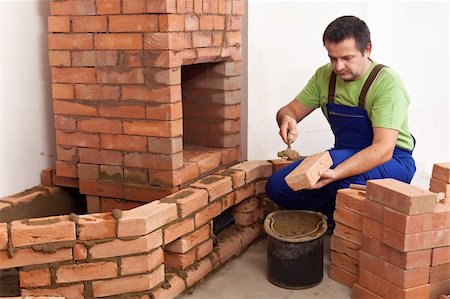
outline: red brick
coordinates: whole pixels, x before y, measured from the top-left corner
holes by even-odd
[[[121,275],[135,274],[149,272],[161,265],[164,261],[164,256],[163,251],[159,246],[158,248],[145,255],[131,256],[122,258],[120,267],[121,271]]]
[[[41,175],[40,180],[41,185],[46,186],[50,186],[52,185],[52,181],[51,176],[52,169],[48,168],[50,169],[44,169],[41,171]],[[0,225],[0,249],[2,249],[2,244],[1,227],[1,223]]]
[[[126,200],[120,200],[116,198],[107,198],[103,197],[100,199],[101,203],[101,212],[110,212],[114,209],[119,209],[123,211],[126,210],[132,209],[139,206],[143,205],[145,203]]]
[[[243,227],[242,227],[238,230],[240,230],[237,234],[241,241],[241,244],[243,249],[248,247],[252,242],[264,232],[262,225],[261,225],[257,223],[251,226]]]
[[[235,219],[235,223],[238,225],[246,226],[251,225],[259,221],[260,220],[264,219],[264,210],[261,208],[258,209],[248,213],[234,212],[233,210],[233,218]]]
[[[162,245],[162,230],[157,230],[149,234],[134,239],[128,240],[123,240],[117,239],[107,242],[94,244],[93,246],[89,248],[89,252],[90,258],[94,259],[101,258],[106,258],[118,256],[129,255],[139,253],[145,253]]]
[[[161,199],[161,203],[175,203],[177,206],[179,217],[183,218],[202,208],[206,206],[208,202],[208,195],[206,190],[202,189],[186,188],[174,194]]]
[[[145,107],[136,105],[116,105],[118,106],[99,107],[98,110],[99,116],[105,117],[122,118],[136,118],[141,119],[145,118]]]
[[[125,70],[121,70],[117,68],[111,69],[101,69],[97,68],[97,82],[104,84],[139,84],[144,83],[144,79],[143,70],[140,68],[128,68]]]
[[[49,16],[48,19],[48,31],[51,32],[70,32],[70,19],[69,17],[57,16]]]
[[[68,177],[77,178],[77,169],[76,164],[71,162],[65,161],[56,161],[55,164],[56,170],[56,174],[59,176]]]
[[[420,250],[416,251],[402,252],[383,243],[381,241],[364,234],[362,241],[361,250],[362,250],[380,258],[400,268],[405,269],[412,269],[417,268],[426,267],[430,265],[431,257],[431,249]]]
[[[107,18],[104,16],[73,16],[72,18],[72,22],[73,32],[106,32],[107,30]]]
[[[351,242],[333,235],[331,238],[330,245],[330,249],[337,252],[344,254],[354,259],[359,260],[359,258],[360,250],[361,246],[353,243]]]
[[[363,227],[362,231],[366,234],[379,240],[382,240],[383,232],[384,227],[382,223],[378,222],[364,216],[363,221]]]
[[[115,219],[108,213],[100,213],[96,214],[91,214],[79,216],[78,229],[78,240],[91,240],[100,239],[113,238],[116,236]]]
[[[112,280],[108,280],[94,281],[92,284],[92,288],[94,296],[97,297],[116,295],[127,293],[139,292],[144,291],[151,289],[157,285],[164,281],[164,267],[162,264],[158,269],[149,274],[147,274],[122,278],[117,278]]]
[[[78,152],[78,148],[74,147],[70,147],[58,146],[56,147],[57,155],[57,159],[60,160],[70,161],[74,162],[78,162],[79,161]]]
[[[142,121],[123,121],[123,129],[125,134],[155,137],[170,137],[179,136],[182,132],[182,121],[180,118],[179,120],[169,121],[150,120]]]
[[[338,266],[331,264],[330,269],[328,274],[330,278],[350,288],[358,281],[358,276],[343,269]]]
[[[243,0],[233,0],[232,3],[232,14],[235,15],[243,15],[245,11],[245,7],[244,2]]]
[[[84,263],[72,265],[66,265],[62,266],[57,269],[56,274],[55,283],[64,283],[73,282],[106,278],[112,278],[117,276],[117,264],[113,262],[98,262],[94,263]]]
[[[338,223],[337,222],[334,230],[332,234],[338,237],[358,245],[361,245],[362,234],[363,233],[359,231],[345,225]]]
[[[251,161],[245,161],[231,167],[230,168],[230,169],[241,170],[245,171],[246,175],[245,182],[249,183],[254,180],[260,178],[268,178],[272,173],[272,164],[265,160],[253,160]]]
[[[182,152],[170,155],[166,155],[146,153],[125,153],[124,161],[124,165],[128,167],[148,168],[158,170],[174,170],[179,168],[183,166],[183,161]],[[140,137],[139,135],[134,137]]]
[[[178,186],[199,177],[199,172],[197,164],[193,163],[185,162],[181,168],[172,171],[170,170],[149,170],[149,179],[150,183],[168,185],[174,186]]]
[[[430,186],[429,190],[436,193],[441,192],[445,193],[445,196],[448,197],[450,196],[450,183],[446,183],[446,182],[431,178],[430,181]]]
[[[75,115],[79,115],[94,116],[98,113],[95,107],[90,106],[72,102],[55,100],[53,102],[53,109],[55,114]]]
[[[80,162],[85,163],[100,164],[119,165],[123,165],[123,155],[120,151],[106,150],[102,150],[86,148],[80,148],[79,151]]]
[[[336,222],[339,222],[353,228],[357,230],[362,231],[363,223],[363,216],[357,214],[347,209],[336,206],[336,207],[333,218]]]
[[[84,118],[77,121],[77,127],[78,131],[92,133],[101,133],[118,134],[122,134],[122,122],[119,120],[114,120],[102,118]]]
[[[444,280],[432,283],[429,284],[430,291],[430,295],[429,298],[431,298],[448,299],[447,295],[443,295],[446,294],[450,294],[450,279],[446,280]],[[444,296],[444,298],[441,297]]]
[[[178,102],[174,104],[160,104],[162,105],[146,107],[146,117],[147,119],[158,120],[174,120],[181,119],[182,117],[182,107],[181,102]]]
[[[67,68],[63,68],[51,67],[52,83],[96,83],[96,70],[92,68],[75,67]]]
[[[144,0],[123,0],[122,9],[124,14],[143,13],[147,12],[146,11],[146,1]]]
[[[60,49],[72,50],[93,49],[94,47],[93,39],[93,35],[89,33],[85,34],[65,34],[59,33],[61,34],[48,34],[48,47],[50,50],[57,49],[62,50]]]
[[[446,162],[448,163],[437,163],[433,165],[432,174],[432,178],[448,183],[450,183],[450,162]]]
[[[163,88],[152,88],[145,86],[133,85],[128,86],[122,86],[122,100],[138,100],[155,102],[162,103],[173,103],[181,101],[181,89],[180,85],[170,86]]]
[[[189,234],[181,237],[169,244],[166,244],[165,251],[173,252],[178,253],[184,253],[188,251],[197,245],[208,239],[210,235],[210,226],[206,225]]]
[[[175,193],[180,189],[177,187],[172,187],[144,185],[140,184],[128,183],[124,186],[125,192],[124,198],[130,200],[137,201],[150,202],[161,199],[166,196]]]
[[[352,294],[352,299],[383,299],[383,298],[379,296],[365,288],[361,286],[357,283],[355,283],[354,285],[353,283]]]
[[[366,187],[366,194],[367,198],[404,214],[413,215],[433,212],[436,204],[437,199],[436,195],[430,192],[394,179],[382,179],[380,180],[368,180]]]
[[[241,37],[241,33],[238,31],[234,32],[226,32],[226,38],[227,44],[228,46],[241,45],[242,43]]]
[[[221,202],[219,201],[215,201],[209,205],[204,209],[203,209],[195,214],[195,226],[198,227],[208,222],[215,217],[221,214],[222,211],[221,206]]]
[[[187,49],[191,48],[191,34],[188,32],[158,32],[154,33],[144,33],[144,49],[159,49],[163,50],[165,49],[176,50]]]
[[[90,51],[82,51],[72,52],[71,58],[72,64],[72,66],[95,66],[95,51],[88,50]]]
[[[118,16],[109,16],[109,32],[147,32],[158,31],[158,15],[122,15]]]
[[[183,142],[182,137],[171,137],[167,138],[163,137],[149,137],[148,139],[149,149],[148,151],[152,153],[171,154],[181,152],[183,149]]]
[[[444,229],[437,231],[431,231],[418,233],[404,234],[391,229],[385,226],[383,229],[383,239],[382,239],[384,243],[404,252],[425,249],[447,246],[450,246],[450,229]]]
[[[57,176],[55,171],[53,169],[52,174],[52,178],[53,184],[57,186],[61,186],[75,188],[79,188],[79,184],[78,179],[74,178],[72,178]]]
[[[229,30],[241,30],[242,26],[242,17],[240,16],[227,16],[229,15],[225,16],[226,20],[225,19],[226,24],[226,28]]]
[[[164,254],[164,262],[165,266],[174,269],[179,270],[183,270],[185,269],[191,265],[196,261],[196,248],[192,248],[192,249],[184,253],[176,253],[165,251]]]
[[[447,247],[443,247],[433,248],[432,251],[432,260],[431,265],[433,266],[448,263],[450,263],[450,246],[445,246]],[[1,249],[1,245],[0,247]]]
[[[118,225],[118,237],[126,237],[143,235],[153,231],[174,220],[177,219],[177,210],[175,204],[167,203],[161,203],[158,201],[153,201],[151,203],[123,212]]]
[[[119,183],[108,181],[99,181],[84,179],[80,179],[79,184],[80,192],[85,194],[110,197],[119,198],[124,198],[124,192],[123,185]]]
[[[71,64],[70,51],[49,51],[49,65],[52,66],[71,66]]]
[[[87,259],[88,255],[87,254],[87,250],[85,246],[84,245],[80,243],[76,243],[73,248],[73,256],[74,260],[83,260]]]
[[[75,232],[75,223],[70,220],[68,216],[61,216],[57,217],[51,217],[31,219],[27,220],[22,223],[22,221],[18,220],[11,222],[11,241],[13,246],[17,247],[65,241],[72,241],[76,239]]]
[[[384,222],[383,221],[385,206],[370,200],[366,200],[363,205],[363,216],[370,219],[380,223]]]
[[[95,15],[96,11],[95,0],[69,0],[65,1],[50,1],[50,11],[51,15]]]
[[[38,269],[27,271],[19,271],[20,286],[23,288],[28,288],[42,286],[47,286],[51,284],[51,277],[49,269],[45,268],[43,269]]]
[[[255,182],[255,195],[264,194],[266,193],[265,189],[266,183],[267,185],[267,180],[263,180]]]
[[[147,12],[150,13],[176,13],[176,0],[146,0],[146,4]]]
[[[166,276],[166,280],[169,284],[171,288],[163,288],[162,286],[157,288],[151,291],[155,299],[170,299],[174,298],[185,290],[186,286],[184,279],[174,274],[168,273]]]
[[[233,191],[230,177],[224,177],[215,175],[211,175],[192,184],[191,183],[191,187],[198,188],[202,188],[207,190],[209,195],[209,200],[210,202],[221,196]]]
[[[139,151],[144,152],[147,148],[147,138],[139,136],[117,135],[113,135],[103,134],[100,137],[100,145],[102,149],[116,150],[135,151]]]
[[[120,14],[121,12],[121,1],[119,0],[96,0],[97,15],[98,14]]]
[[[65,248],[57,250],[55,253],[46,253],[34,251],[32,248],[24,248],[26,249],[15,250],[12,258],[9,257],[6,251],[0,251],[0,269],[7,269],[17,267],[28,266],[33,265],[50,263],[71,260],[73,259],[72,252],[72,248]]]
[[[193,156],[194,157],[190,157],[188,153],[188,151],[185,147],[184,152],[184,160],[192,162],[197,162],[199,169],[199,170],[201,174],[209,172],[213,170],[218,168],[221,162],[221,158],[222,156],[220,152],[207,151],[202,154],[198,154],[200,153],[194,151]]]
[[[444,280],[449,280],[450,278],[450,263],[445,263],[447,264],[443,264],[435,266],[430,267],[429,276],[429,282],[432,283]]]
[[[430,267],[415,268],[413,269],[405,270],[398,267],[364,251],[361,251],[360,256],[360,267],[365,269],[378,276],[401,288],[405,289],[428,284],[428,276]]]
[[[120,88],[117,86],[115,86],[91,85],[77,84],[75,86],[75,98],[82,100],[109,100],[107,101],[115,100],[119,100],[120,96]],[[107,107],[98,107],[99,110]]]
[[[193,218],[188,218],[170,225],[163,229],[164,239],[164,244],[167,244],[180,237],[190,232],[194,231],[194,222]]]
[[[100,50],[98,49],[105,50],[111,50],[115,49],[120,50],[137,50],[142,49],[142,35],[137,33],[114,33],[116,34],[108,33],[110,34],[97,35],[97,33],[94,37],[94,43],[95,49]]]
[[[248,198],[249,198],[255,194],[255,187],[254,183],[251,183],[245,186],[234,190],[235,196],[235,202],[238,203],[239,203]]]
[[[179,31],[183,31],[184,29],[184,25],[185,21],[184,20],[184,15],[166,14],[161,14],[163,15],[159,15],[159,21],[160,31],[162,32]]]
[[[357,214],[362,215],[366,198],[365,195],[365,191],[358,190],[347,188],[338,190],[336,198],[336,207],[341,207],[351,211]]]
[[[273,164],[273,172],[275,172],[283,168],[288,165],[292,164],[294,162],[283,159],[273,159],[269,161]]]
[[[209,254],[213,251],[213,238],[212,240],[211,238],[206,241],[200,244],[195,248],[196,252],[196,259],[199,260],[203,258]]]
[[[363,287],[376,294],[384,298],[402,298],[406,299],[419,298],[429,298],[429,286],[428,284],[417,287],[405,289],[402,289],[383,279],[363,269],[360,269],[358,284]]]
[[[199,30],[199,18],[197,15],[193,14],[186,14],[185,17],[185,30],[188,31],[195,31]]]
[[[68,286],[52,287],[48,288],[26,289],[22,289],[21,292],[22,297],[36,297],[45,298],[49,297],[78,298],[84,298],[84,284],[76,284]],[[77,0],[81,2],[83,1]],[[55,2],[50,2],[53,3]]]
[[[251,212],[259,208],[260,206],[260,202],[259,198],[255,197],[252,197],[238,204],[237,203],[233,209],[233,211],[240,212]]]
[[[220,264],[222,264],[228,260],[232,257],[239,254],[241,252],[242,248],[242,244],[241,244],[239,236],[235,234],[231,235],[229,235],[221,238],[220,235],[214,251],[218,253],[220,260]]]
[[[205,258],[198,262],[199,263],[195,266],[197,267],[193,267],[187,271],[186,270],[187,274],[186,281],[187,287],[191,287],[192,286],[205,277],[212,271],[212,264],[209,258]]]
[[[348,256],[345,254],[337,252],[332,250],[331,253],[331,263],[336,266],[353,274],[358,275],[358,270],[359,260],[353,258]]]

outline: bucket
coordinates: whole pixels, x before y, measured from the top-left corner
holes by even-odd
[[[323,236],[327,229],[327,217],[321,213],[317,212],[302,210],[283,210],[270,213],[266,218],[263,225],[268,236],[267,255],[267,278],[273,284],[283,288],[292,289],[302,289],[312,287],[320,283],[323,277]]]

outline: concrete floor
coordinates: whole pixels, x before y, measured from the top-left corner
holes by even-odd
[[[352,290],[328,277],[328,271],[330,267],[330,236],[324,235],[324,270],[322,282],[316,286],[308,289],[298,290],[291,290],[278,287],[269,282],[266,277],[267,253],[267,243],[265,239],[256,242],[249,247],[243,254],[230,260],[223,266],[200,282],[192,289],[190,294],[183,294],[177,297],[179,299],[228,299],[232,298],[241,299],[267,299],[314,298],[318,299],[325,298],[346,299],[351,297]],[[415,176],[411,184],[424,189],[428,190],[429,186],[429,176],[419,172]]]

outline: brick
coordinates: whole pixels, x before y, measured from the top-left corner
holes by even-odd
[[[330,245],[330,249],[336,252],[338,252],[346,255],[354,259],[359,260],[359,258],[360,250],[361,246],[353,243],[351,242],[333,235],[331,238]]]
[[[152,50],[156,49],[161,50],[167,49],[168,50],[178,50],[187,49],[191,48],[191,33],[187,32],[158,32],[154,33],[144,33],[144,49],[148,49]]]
[[[101,200],[101,212],[110,212],[114,209],[127,210],[143,205],[143,203],[142,202],[138,202],[127,200],[122,200],[115,198],[108,198],[102,197]]]
[[[450,183],[447,183],[443,181],[438,180],[434,178],[431,178],[430,181],[430,186],[429,190],[436,193],[441,192],[445,193],[445,196],[448,197],[450,196]]]
[[[383,298],[365,288],[361,286],[357,283],[354,283],[352,289],[352,298],[355,299],[383,299]]]
[[[163,229],[164,239],[164,244],[167,244],[184,235],[190,232],[194,231],[195,227],[193,218],[188,218],[170,225]]]
[[[135,256],[125,257],[121,259],[120,270],[121,275],[135,274],[149,272],[164,263],[164,256],[163,251],[159,246],[158,248],[145,255],[141,255]]]
[[[174,120],[181,119],[182,117],[182,109],[181,102],[178,102],[174,104],[163,104],[156,106],[154,106],[146,107],[146,117],[147,119],[158,120]]]
[[[71,66],[71,64],[70,51],[49,51],[49,65],[52,66]]]
[[[97,15],[98,14],[120,14],[121,12],[121,1],[119,0],[96,0]]]
[[[76,239],[75,232],[75,223],[70,220],[68,216],[60,216],[58,217],[50,217],[25,220],[23,222],[19,220],[11,222],[11,237],[12,245],[16,247],[49,243],[65,241],[72,241]]]
[[[260,178],[268,178],[272,173],[272,167],[271,163],[265,160],[254,160],[250,161],[244,161],[229,168],[233,169],[245,171],[246,177],[244,182],[249,183],[254,180]]]
[[[226,28],[229,30],[241,30],[242,26],[242,18],[241,16],[237,16],[231,15],[233,16],[226,15],[225,18]]]
[[[92,240],[99,239],[114,238],[116,235],[115,223],[115,219],[108,213],[98,213],[94,214],[84,215],[79,216],[78,229],[78,240]]]
[[[101,133],[118,134],[122,134],[122,122],[119,120],[114,120],[102,118],[84,118],[77,121],[77,127],[78,131],[92,133]]]
[[[212,271],[212,264],[209,258],[205,258],[201,260],[200,260],[196,266],[186,271],[187,272],[186,283],[187,287],[191,287],[192,286],[205,277]]]
[[[91,33],[67,34],[59,33],[61,34],[48,34],[48,48],[51,50],[74,50],[93,49],[94,47],[93,36]]]
[[[44,298],[51,297],[55,297],[62,298],[60,297],[69,298],[84,298],[84,284],[76,284],[68,286],[52,287],[48,288],[28,289],[21,289],[21,297],[39,297]],[[53,3],[55,2],[50,2]]]
[[[364,206],[366,199],[365,195],[365,191],[358,190],[354,189],[347,188],[338,190],[336,197],[336,207],[341,207],[360,215],[363,215]]]
[[[378,276],[403,289],[406,289],[423,285],[426,285],[428,282],[428,276],[430,267],[426,266],[426,267],[417,268],[406,270],[398,267],[379,258],[364,251],[361,251],[360,256],[360,267],[365,269]]]
[[[45,268],[43,269],[38,269],[27,271],[19,271],[20,286],[23,288],[27,288],[43,286],[47,286],[51,284],[51,277],[49,269]]]
[[[123,212],[118,225],[118,237],[126,237],[143,235],[153,231],[174,220],[177,219],[177,210],[175,204],[167,203],[162,203],[158,201],[153,201],[151,203]]]
[[[199,177],[199,172],[198,167],[196,163],[184,162],[182,167],[174,170],[173,171],[169,170],[151,170],[149,173],[149,182],[155,184],[169,185],[174,186],[178,186],[190,181]]]
[[[51,176],[52,169],[43,169],[41,172],[40,181],[41,185],[46,186],[50,186],[52,185],[52,181]],[[0,227],[0,249],[2,249],[2,241],[1,224]]]
[[[122,278],[118,278],[110,280],[106,280],[96,281],[92,282],[92,288],[94,296],[97,297],[116,295],[128,293],[145,291],[151,289],[157,285],[164,281],[164,267],[162,264],[159,268],[151,273],[137,276],[133,276]]]
[[[152,120],[138,121],[140,120],[128,121],[123,121],[123,128],[124,134],[133,135],[145,136],[152,137],[171,137],[180,136],[182,133],[182,118],[177,120],[169,121]]]
[[[145,118],[145,107],[136,105],[116,105],[118,106],[99,107],[98,109],[99,116],[105,117],[122,118],[128,118],[141,119]]]
[[[102,150],[86,148],[79,148],[79,154],[80,162],[85,163],[100,164],[119,165],[123,165],[123,155],[120,151],[106,150]]]
[[[185,17],[185,30],[188,31],[195,31],[199,30],[199,18],[197,15],[193,14],[186,14]]]
[[[57,176],[68,177],[76,178],[77,176],[77,171],[76,166],[74,163],[66,161],[56,161],[55,163],[56,171]]]
[[[169,138],[161,137],[149,137],[148,139],[149,149],[148,151],[152,153],[165,154],[172,154],[180,152],[183,150],[183,141],[181,137],[173,137]]]
[[[60,267],[56,270],[56,274],[55,283],[62,283],[75,282],[89,280],[108,278],[112,278],[117,276],[117,264],[113,262],[96,262],[94,263],[84,263],[72,265],[64,265]]]
[[[363,216],[357,214],[347,209],[336,206],[335,213],[334,211],[333,219],[337,222],[339,222],[353,228],[357,230],[362,231],[363,223]]]
[[[384,243],[404,252],[417,250],[428,249],[437,247],[450,246],[450,229],[445,229],[437,231],[431,231],[418,233],[404,234],[391,229],[387,227],[383,227],[383,232],[382,239]]]
[[[450,263],[450,246],[445,246],[447,247],[443,247],[433,248],[432,250],[432,254],[431,265],[434,266],[447,263]],[[0,247],[1,249],[1,245]]]
[[[215,201],[209,205],[205,208],[196,213],[194,217],[195,221],[195,226],[198,227],[208,222],[215,217],[221,214],[222,210],[221,205],[221,201]]]
[[[89,254],[92,259],[101,258],[107,258],[111,257],[127,255],[139,253],[145,253],[162,245],[162,230],[157,230],[145,236],[142,236],[138,238],[129,240],[123,240],[117,239],[109,242],[99,243],[92,246],[89,250]]]
[[[83,194],[111,197],[118,198],[124,198],[124,189],[122,184],[117,182],[109,181],[90,180],[86,179],[80,179],[79,184],[80,192]]]
[[[220,260],[220,264],[222,264],[234,256],[239,254],[240,253],[242,249],[242,245],[240,241],[240,239],[238,235],[230,235],[226,236],[219,236],[219,238],[214,251],[218,253]]]
[[[450,162],[446,162],[448,163],[437,163],[433,165],[432,174],[432,178],[448,183],[450,183]]]
[[[384,227],[382,223],[378,222],[364,216],[363,221],[363,227],[362,231],[366,234],[379,240],[382,240]]]
[[[369,272],[364,269],[360,269],[358,284],[362,286],[376,294],[385,298],[429,298],[429,286],[428,284],[417,287],[405,289],[402,289],[383,279]]]
[[[241,241],[241,245],[243,249],[248,247],[253,241],[261,235],[264,231],[261,224],[256,223],[258,224],[251,225],[253,226],[242,227],[238,230],[240,230],[237,234]]]
[[[71,58],[71,62],[73,66],[95,66],[95,51],[78,51],[76,52],[72,52]]]
[[[72,18],[72,22],[73,32],[106,32],[107,30],[107,18],[104,16],[73,16]]]
[[[76,84],[74,89],[76,98],[82,100],[109,100],[107,101],[115,100],[119,100],[120,96],[120,88],[117,86],[104,86],[95,84],[95,85]],[[99,111],[102,107],[99,107]]]
[[[146,0],[146,5],[148,14],[149,13],[176,13],[176,0]]]
[[[413,215],[433,212],[436,204],[437,199],[436,195],[430,192],[394,179],[383,179],[379,180],[368,180],[366,187],[366,197],[371,200],[407,215]]]
[[[160,31],[162,32],[179,31],[183,31],[184,29],[184,25],[185,21],[184,19],[184,15],[166,14],[162,14],[164,15],[159,15],[159,21]]]
[[[199,260],[205,257],[210,254],[213,250],[213,238],[212,240],[211,238],[206,241],[200,244],[195,248],[196,252],[196,259]]]
[[[128,183],[124,186],[125,192],[124,198],[130,200],[137,201],[150,202],[154,201],[178,191],[180,189],[177,187],[165,187],[146,185]]]
[[[179,217],[183,218],[202,208],[206,206],[208,202],[208,194],[206,190],[202,189],[186,188],[174,194],[161,199],[161,203],[175,203],[177,206]]]
[[[210,225],[206,225],[189,234],[181,237],[169,244],[166,244],[165,248],[164,248],[166,252],[184,253],[188,251],[197,245],[208,239],[210,234]]]
[[[158,31],[158,15],[122,15],[118,16],[109,16],[109,32],[149,32]]]
[[[97,68],[97,83],[106,84],[139,84],[144,83],[144,79],[143,70],[140,68],[128,68],[124,70],[118,69],[117,68],[111,69],[103,69]]]
[[[55,99],[73,99],[74,97],[74,90],[72,85],[70,84],[52,84],[52,97]]]
[[[7,269],[17,267],[27,266],[41,264],[57,262],[69,260],[73,260],[72,252],[72,248],[65,248],[57,250],[55,253],[44,253],[35,251],[31,248],[27,248],[15,251],[12,258],[9,257],[6,251],[0,251],[0,269]]]
[[[235,15],[243,15],[245,11],[244,1],[240,0],[233,0],[232,3],[232,14]]]
[[[260,202],[259,198],[255,197],[252,197],[235,205],[233,209],[233,211],[240,212],[251,212],[259,208],[260,206]]]
[[[194,152],[192,157],[186,152],[188,152],[185,148],[184,155],[184,160],[192,162],[197,162],[199,169],[199,170],[201,174],[209,172],[213,170],[218,168],[221,162],[221,156],[222,156],[220,152],[214,152],[210,151],[199,154],[198,152]]]
[[[255,182],[255,195],[264,194],[265,194],[265,187],[267,183],[267,180],[263,180]]]
[[[138,100],[155,102],[162,103],[172,103],[177,102],[181,100],[181,88],[179,85],[164,87],[166,88],[152,88],[144,86],[133,85],[129,86],[122,86],[122,100]]]
[[[350,288],[358,281],[358,276],[343,269],[338,266],[331,264],[330,269],[328,275],[330,278]]]
[[[58,146],[56,148],[57,155],[57,159],[59,160],[77,162],[79,161],[78,152],[78,148],[74,147],[70,147]],[[49,169],[50,171],[53,169]]]
[[[96,70],[92,68],[77,67],[65,68],[60,68],[52,67],[51,70],[52,82],[55,83],[96,83]]]
[[[442,264],[430,267],[429,274],[429,282],[432,283],[444,280],[449,280],[450,278],[450,263],[444,263],[446,264]]]
[[[445,294],[450,294],[450,279],[448,280],[444,280],[432,283],[429,284],[430,291],[430,295],[429,298],[431,298],[448,299],[447,295],[442,295]],[[441,297],[444,296],[444,298]]]
[[[347,226],[340,223],[336,223],[335,230],[334,228],[333,235],[358,245],[361,245],[362,233],[359,231]]]
[[[166,251],[164,253],[164,262],[165,266],[174,269],[179,270],[183,270],[190,266],[191,265],[196,261],[196,248],[193,248],[188,251],[184,253],[177,253]]]
[[[169,283],[170,287],[168,288],[159,287],[152,291],[153,297],[156,299],[171,299],[182,293],[186,288],[186,285],[184,279],[174,274],[167,273],[166,277],[166,281]]]
[[[65,101],[54,100],[53,103],[53,109],[55,114],[60,114],[71,115],[82,115],[93,116],[97,114],[96,108],[86,105]],[[71,122],[70,127],[64,126],[63,124],[59,125],[65,128],[72,128],[73,126]],[[73,123],[74,119],[65,119],[65,121],[69,120]],[[58,120],[56,115],[55,115],[55,124]]]
[[[76,243],[73,248],[73,256],[74,260],[83,260],[87,259],[88,255],[87,249],[86,248],[83,244],[79,243]]]
[[[255,194],[255,185],[254,183],[250,183],[250,184],[234,190],[235,196],[235,202],[238,203],[239,203],[249,198]]]
[[[264,219],[264,210],[261,208],[258,209],[252,212],[246,213],[237,212],[233,212],[233,217],[235,221],[236,224],[239,225],[246,226],[251,225],[259,221],[260,220]]]
[[[115,49],[120,50],[138,50],[142,49],[142,35],[137,33],[108,33],[110,34],[96,35],[94,37],[94,43],[95,49],[100,50],[111,50]]]
[[[146,12],[146,1],[144,0],[123,0],[122,9],[124,14],[144,13]]]
[[[136,151],[144,152],[147,148],[147,138],[140,136],[116,135],[102,134],[100,137],[100,147],[103,149],[113,150]]]
[[[349,272],[353,274],[358,275],[358,270],[359,260],[353,258],[348,256],[345,254],[337,252],[332,250],[331,253],[331,263],[336,266]]]
[[[317,153],[306,158],[291,172],[284,178],[289,187],[295,191],[296,191],[314,186],[320,178],[319,173],[326,170],[330,168],[333,162],[328,152]]]
[[[379,240],[364,234],[362,240],[361,250],[371,254],[380,258],[400,268],[405,269],[412,269],[417,268],[426,267],[430,265],[431,257],[431,249],[418,250],[416,251],[402,252],[385,244]]]
[[[57,186],[61,186],[75,188],[79,188],[79,180],[75,178],[72,178],[57,176],[55,171],[53,169],[52,172],[52,180],[54,185]]]
[[[95,0],[69,0],[65,1],[50,1],[50,11],[51,15],[95,15],[96,11]]]
[[[233,191],[232,186],[231,180],[229,177],[225,177],[214,175],[210,175],[205,178],[198,181],[190,185],[191,187],[196,188],[202,188],[207,190],[209,195],[209,200],[210,202],[221,196]]]
[[[242,43],[241,37],[241,33],[238,31],[234,32],[226,32],[225,37],[226,35],[226,41],[228,46],[241,45]]]
[[[70,32],[70,19],[69,17],[61,16],[49,16],[48,19],[48,31],[51,32]]]

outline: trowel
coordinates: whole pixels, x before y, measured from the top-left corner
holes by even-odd
[[[283,159],[285,159],[289,161],[294,161],[298,160],[303,157],[296,151],[292,149],[291,150],[291,145],[295,139],[293,135],[289,132],[288,131],[287,145],[287,149],[281,151],[277,153],[277,156]]]

